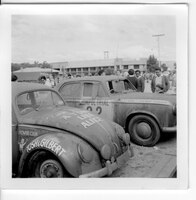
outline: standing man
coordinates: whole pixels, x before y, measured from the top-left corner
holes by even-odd
[[[136,70],[135,73],[135,75],[138,81],[138,85],[137,90],[139,92],[144,92],[145,86],[145,80],[143,76],[141,76],[141,74],[140,70]]]
[[[135,76],[134,74],[134,70],[133,69],[129,69],[128,72],[128,74],[127,79],[133,84],[136,89],[138,88],[138,80]]]
[[[151,89],[153,93],[164,93],[168,91],[170,86],[169,81],[167,77],[161,73],[161,68],[159,67],[158,66],[155,70],[155,74],[152,79],[151,84]]]

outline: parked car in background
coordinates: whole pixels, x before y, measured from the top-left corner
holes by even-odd
[[[12,85],[12,169],[13,177],[41,177],[45,178],[58,177],[100,177],[109,175],[115,170],[123,165],[132,155],[130,148],[130,136],[118,124],[104,120],[100,117],[93,114],[85,110],[80,110],[75,108],[67,107],[64,101],[58,92],[44,85],[33,83],[20,83],[14,82]]]
[[[137,92],[132,84],[125,78],[117,76],[96,76],[92,77],[88,77],[65,80],[60,83],[57,87],[57,89],[61,94],[69,106],[85,109],[97,114],[104,118],[115,122],[122,126],[130,134],[131,140],[137,144],[144,146],[153,146],[158,142],[162,133],[167,132],[176,132],[176,95],[175,95],[144,93]]]

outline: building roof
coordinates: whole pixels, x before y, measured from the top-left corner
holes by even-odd
[[[60,69],[63,65],[66,68],[77,68],[94,67],[98,67],[113,66],[117,64],[126,65],[144,64],[146,64],[147,59],[143,58],[138,60],[134,60],[129,58],[117,58],[113,59],[105,59],[93,60],[75,61],[65,62],[61,62],[49,63],[51,64],[53,68],[60,67]]]

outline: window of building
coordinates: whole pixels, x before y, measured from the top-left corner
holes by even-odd
[[[84,73],[86,71],[88,71],[88,68],[83,68]]]
[[[128,69],[128,65],[124,65],[124,69]]]
[[[90,71],[96,71],[96,67],[92,67],[91,66]]]
[[[137,70],[135,69],[139,69],[139,65],[134,65],[134,69]]]

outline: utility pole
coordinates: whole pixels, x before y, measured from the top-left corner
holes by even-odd
[[[157,37],[158,49],[158,53],[159,63],[159,67],[161,67],[160,54],[160,37],[166,35],[164,34],[158,34],[156,35],[152,35],[152,37]]]
[[[104,59],[109,59],[109,51],[104,51]]]

